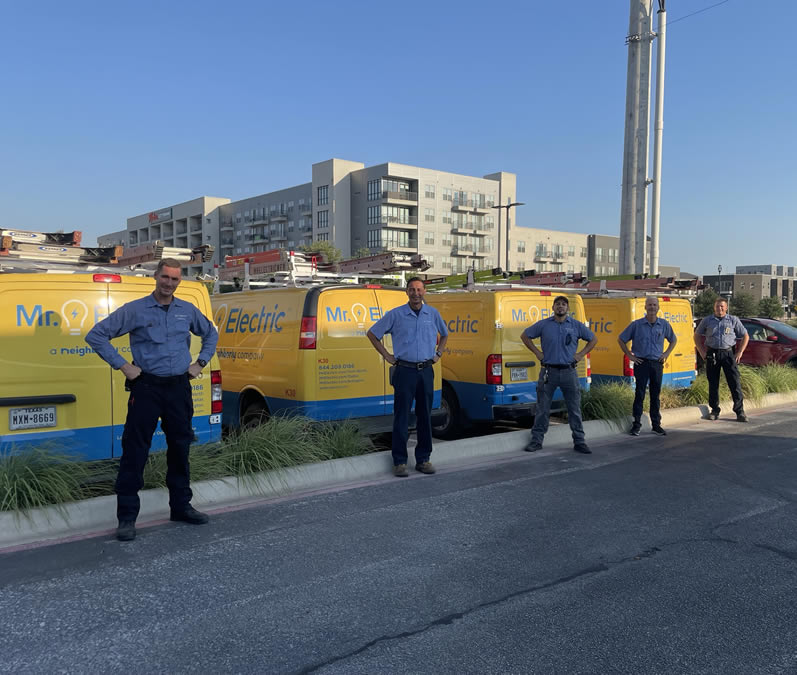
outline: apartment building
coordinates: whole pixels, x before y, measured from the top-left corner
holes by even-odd
[[[367,252],[422,253],[432,265],[430,273],[441,275],[464,271],[473,265],[478,269],[494,268],[505,256],[507,209],[495,207],[516,201],[516,175],[504,171],[476,177],[390,162],[369,167],[360,162],[332,158],[312,165],[310,182],[235,201],[226,198],[204,197],[157,209],[128,219],[125,245],[134,246],[160,239],[173,246],[192,246],[204,243],[216,246],[215,261],[187,271],[191,274],[210,273],[214,262],[223,262],[225,255],[241,254],[274,248],[294,248],[318,240],[331,242],[346,257]]]
[[[587,273],[588,265],[588,235],[586,234],[546,229],[542,229],[519,226],[511,228],[510,253],[510,270],[535,270],[539,272]]]
[[[793,266],[773,265],[744,265],[736,267],[735,273],[729,274],[707,275],[703,277],[704,284],[710,286],[719,294],[730,299],[735,293],[742,292],[750,294],[756,302],[765,297],[774,297],[779,299],[784,307],[793,306],[797,301],[797,267]]]
[[[129,248],[162,240],[166,245],[181,248],[191,248],[205,244],[214,246],[216,250],[214,261],[186,268],[187,274],[193,277],[212,272],[214,262],[218,261],[220,241],[220,220],[219,207],[230,202],[230,199],[204,196],[199,198],[162,208],[127,219],[127,235],[124,245]],[[113,235],[101,235],[98,240],[104,239]]]

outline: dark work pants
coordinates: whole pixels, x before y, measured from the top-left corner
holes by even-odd
[[[568,420],[574,445],[580,445],[585,443],[585,435],[582,422],[580,386],[577,370],[570,367],[560,369],[543,367],[540,371],[537,387],[537,401],[534,422],[531,434],[531,441],[541,444],[548,429],[549,425],[550,410],[553,397],[557,388],[561,389],[565,401],[568,414]],[[548,383],[544,382],[546,369],[548,373]]]
[[[660,394],[662,382],[664,364],[656,360],[644,359],[641,364],[634,364],[634,373],[636,385],[635,396],[633,406],[633,417],[636,423],[640,421],[643,411],[643,404],[647,387],[649,386],[650,394],[650,418],[653,426],[660,426],[661,422],[660,405]]]
[[[137,492],[143,487],[143,471],[148,458],[151,443],[159,417],[167,442],[167,472],[166,481],[170,497],[169,501],[172,511],[182,511],[188,506],[192,497],[190,486],[189,447],[194,437],[192,428],[193,406],[191,385],[187,374],[165,384],[152,380],[134,380],[131,385],[127,417],[122,438],[122,456],[115,486],[117,497],[117,516],[120,521],[136,521],[141,503]]]
[[[706,373],[709,385],[709,406],[712,412],[719,414],[721,410],[719,404],[719,390],[720,370],[724,371],[726,379],[733,401],[733,411],[738,415],[744,413],[743,397],[740,374],[736,362],[733,350],[716,350],[707,348]]]
[[[434,372],[431,366],[418,370],[395,365],[393,377],[394,397],[394,414],[392,440],[392,455],[394,465],[406,464],[408,460],[407,443],[409,414],[414,399],[415,405],[417,444],[415,450],[415,463],[422,463],[429,460],[432,450],[432,435],[431,414],[434,390]]]

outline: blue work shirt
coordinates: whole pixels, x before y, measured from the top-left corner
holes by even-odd
[[[578,346],[579,338],[588,342],[595,338],[594,333],[585,325],[569,316],[561,323],[556,321],[555,317],[551,316],[536,323],[525,329],[524,334],[531,339],[541,337],[541,349],[543,353],[545,364],[558,365],[568,365],[573,363]]]
[[[115,369],[121,368],[127,361],[110,343],[111,339],[128,334],[134,362],[144,372],[159,376],[171,376],[185,374],[192,362],[190,351],[190,334],[194,334],[202,338],[202,347],[198,358],[209,362],[214,353],[218,339],[218,334],[213,324],[192,303],[173,297],[171,303],[163,306],[151,295],[126,303],[93,327],[86,336],[85,340],[97,353],[105,361]]]
[[[734,347],[738,337],[740,339],[747,335],[747,331],[740,320],[734,316],[727,314],[722,319],[718,319],[715,315],[711,315],[702,319],[696,331],[697,334],[706,336],[706,346],[715,349],[728,349]]]
[[[389,311],[370,328],[370,332],[380,340],[385,334],[391,334],[393,346],[393,355],[398,359],[411,362],[421,362],[433,359],[435,355],[438,332],[441,337],[448,335],[449,331],[438,310],[425,304],[421,308],[418,315],[408,303]]]
[[[672,327],[668,321],[657,317],[656,321],[651,324],[645,316],[630,323],[621,333],[619,337],[625,344],[632,339],[632,351],[635,356],[645,359],[658,360],[664,352],[664,338],[671,344],[676,340]]]

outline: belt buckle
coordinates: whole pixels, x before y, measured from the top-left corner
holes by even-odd
[[[421,370],[425,367],[424,364],[426,362],[420,362],[416,363],[416,368],[417,370]]]

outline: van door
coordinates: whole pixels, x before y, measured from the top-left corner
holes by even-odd
[[[688,387],[695,379],[695,361],[696,361],[694,340],[693,317],[690,303],[684,299],[672,299],[663,296],[660,300],[660,307],[659,316],[670,323],[676,335],[677,341],[675,348],[665,363],[663,378],[663,384],[675,387]],[[665,350],[667,345],[665,340]]]
[[[381,355],[375,350],[366,336],[367,331],[381,315],[374,289],[356,288],[329,288],[322,290],[318,298],[316,387],[319,403],[319,418],[328,420],[377,416],[386,414],[385,387],[386,373]]]
[[[376,291],[377,311],[376,317],[372,324],[390,310],[407,303],[408,299],[405,289],[399,288],[384,288]],[[390,379],[391,366],[379,356],[381,363],[381,370],[383,374],[383,414],[392,415],[394,407],[394,391]],[[383,343],[388,351],[393,355],[392,335],[384,335]],[[412,408],[414,412],[414,403]]]
[[[54,449],[87,459],[109,458],[112,454],[111,370],[84,341],[86,333],[106,313],[107,295],[105,284],[93,282],[91,275],[26,275],[4,275],[0,280],[0,318],[4,332],[0,354],[3,405],[0,409],[0,444],[5,448],[18,444],[49,444]]]

